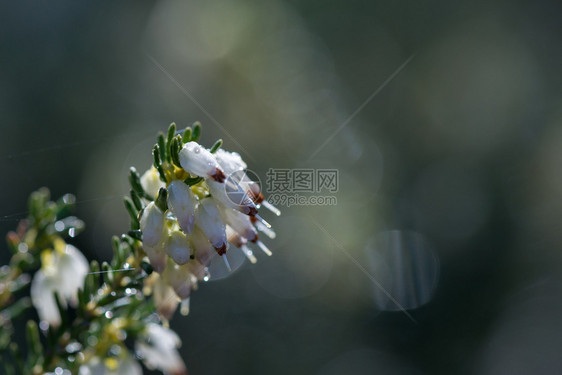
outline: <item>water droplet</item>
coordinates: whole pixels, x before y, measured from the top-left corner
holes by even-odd
[[[65,229],[65,223],[59,220],[60,221],[55,222],[54,226],[56,231],[61,232]]]
[[[28,249],[28,245],[25,243],[23,242],[18,245],[18,251],[21,253],[27,253]]]
[[[109,310],[107,311],[106,311],[104,315],[107,319],[111,319],[113,317],[113,313]]]

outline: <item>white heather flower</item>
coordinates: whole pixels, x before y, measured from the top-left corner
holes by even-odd
[[[140,179],[141,185],[146,193],[152,197],[156,197],[161,187],[165,187],[165,183],[160,179],[157,170],[152,166],[142,175]]]
[[[173,259],[176,264],[182,265],[186,263],[190,260],[191,250],[189,243],[185,234],[179,231],[172,231],[167,240],[165,246],[166,253]]]
[[[182,266],[178,265],[171,261],[170,260],[162,274],[163,280],[170,285],[181,300],[185,300],[191,295],[191,291],[197,288],[197,277],[191,272],[189,267],[187,264]]]
[[[142,368],[140,365],[131,355],[127,354],[121,358],[116,359],[116,368],[110,368],[98,357],[93,357],[86,363],[80,366],[78,375],[143,375]],[[110,367],[113,367],[114,362],[112,357],[112,359]]]
[[[177,350],[181,345],[181,340],[175,332],[160,325],[153,323],[149,323],[145,330],[144,340],[138,340],[136,343],[137,352],[143,359],[148,368],[153,369],[158,369],[166,373],[173,375],[183,375],[187,374],[186,367]]]
[[[243,214],[238,211],[223,206],[219,209],[224,222],[228,225],[241,236],[247,240],[253,242],[258,241],[258,236],[256,228],[252,224],[249,216]]]
[[[189,239],[191,243],[195,253],[195,259],[203,265],[207,267],[210,263],[215,250],[199,227],[195,226],[193,233],[190,235]]]
[[[168,229],[165,220],[164,213],[156,206],[154,202],[150,202],[143,211],[140,221],[140,227],[142,234],[143,248],[148,257],[153,268],[158,272],[162,272],[166,264],[167,255],[164,246],[167,238]]]
[[[196,279],[200,281],[205,279],[208,275],[208,271],[207,267],[202,264],[197,260],[193,259],[195,260],[190,260],[186,265],[186,267],[189,271],[191,273],[196,277]]]
[[[249,249],[247,245],[247,240],[244,238],[237,232],[228,225],[227,224],[226,229],[228,241],[234,246],[240,249],[249,260],[252,263],[256,263],[257,259],[254,255],[251,249]]]
[[[61,302],[64,306],[68,303],[75,305],[77,302],[77,294],[79,289],[83,287],[84,279],[88,273],[89,267],[87,260],[79,250],[73,246],[67,244],[62,251],[55,250],[43,254],[41,269],[34,275],[31,286],[31,296],[33,304],[38,312],[40,319],[45,321],[54,326],[60,325],[61,319],[59,311],[57,307],[53,293],[57,292]]]
[[[246,163],[244,162],[239,154],[235,152],[228,152],[221,148],[220,148],[215,152],[215,157],[217,161],[222,168],[226,175],[228,176],[235,172],[245,170],[247,167]]]
[[[225,178],[225,174],[212,153],[197,143],[192,141],[185,144],[179,153],[179,157],[182,168],[191,174],[198,176],[212,179],[218,182],[224,182]]]
[[[225,225],[222,220],[216,202],[211,198],[204,198],[201,202],[196,214],[197,225],[202,231],[220,256],[226,253],[227,243],[225,229]]]
[[[147,255],[149,259],[151,265],[156,272],[162,273],[166,265],[167,260],[168,256],[165,249],[165,242],[163,241],[153,247],[147,246],[143,244],[143,249]]]
[[[190,187],[182,181],[178,180],[173,180],[168,187],[168,204],[176,218],[181,229],[188,234],[193,231],[195,216],[195,212],[197,204],[197,200]]]
[[[155,273],[152,274],[157,278],[152,287],[152,293],[155,304],[157,308],[158,313],[166,319],[171,319],[175,311],[180,300],[176,294],[173,288],[164,280],[162,276]]]
[[[151,247],[154,247],[160,243],[164,236],[164,229],[165,220],[164,213],[158,208],[154,202],[150,202],[145,208],[140,219],[140,228],[142,232],[142,237],[143,245]]]
[[[225,206],[239,211],[246,215],[253,216],[257,214],[257,208],[247,191],[239,184],[234,179],[230,178],[224,183],[219,183],[209,180],[206,182],[213,197]]]

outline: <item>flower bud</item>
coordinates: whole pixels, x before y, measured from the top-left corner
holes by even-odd
[[[156,197],[160,188],[166,186],[159,177],[158,171],[152,166],[144,173],[140,179],[141,185],[145,192],[152,197]]]

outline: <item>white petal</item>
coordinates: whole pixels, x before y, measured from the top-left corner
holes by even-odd
[[[177,349],[181,344],[179,337],[172,331],[154,323],[149,323],[146,330],[146,341],[137,341],[136,346],[138,354],[143,358],[146,365],[152,369],[157,369],[175,375],[182,375],[188,373]]]
[[[32,302],[38,313],[40,320],[46,321],[51,325],[56,327],[60,325],[61,319],[53,294],[53,291],[59,287],[61,280],[58,275],[46,276],[42,270],[38,270],[35,274],[32,281],[30,291]]]
[[[168,257],[168,256],[164,248],[164,242],[162,241],[153,247],[147,246],[143,244],[143,249],[147,255],[149,259],[151,265],[156,272],[161,273],[164,271]]]
[[[229,225],[235,231],[240,235],[249,241],[256,241],[258,237],[256,228],[252,224],[249,216],[245,215],[238,211],[222,206],[220,210],[221,215],[225,223]]]
[[[150,202],[143,211],[140,221],[140,228],[142,232],[142,237],[143,245],[147,246],[152,247],[156,246],[162,239],[164,230],[164,215],[162,211],[156,206],[154,202]]]
[[[212,154],[207,150],[196,142],[187,142],[179,153],[180,163],[183,169],[192,174],[203,177],[207,177],[219,182],[223,182],[225,178],[224,172],[216,160],[213,154]]]
[[[48,272],[45,264],[41,269],[37,271],[33,278],[30,292],[33,304],[38,312],[40,319],[48,322],[54,326],[60,325],[61,318],[53,294],[56,292],[59,296],[60,301],[64,306],[69,301],[73,304],[77,304],[77,291],[83,287],[84,280],[89,270],[88,262],[84,256],[78,249],[71,245],[66,245],[64,252],[62,254],[55,251],[52,254],[52,264],[48,265]]]
[[[238,153],[234,152],[228,152],[221,148],[220,148],[215,152],[215,157],[219,164],[223,169],[227,176],[234,172],[243,170],[247,168],[246,164]]]
[[[214,248],[223,253],[226,251],[226,242],[227,242],[225,230],[225,225],[221,219],[219,211],[215,202],[212,198],[206,198],[202,200],[196,215],[197,224]]]
[[[190,259],[191,251],[187,238],[185,234],[179,231],[172,231],[166,243],[165,248],[167,253],[174,261],[176,263],[180,265],[187,263]]]
[[[174,180],[169,184],[168,189],[169,196],[168,197],[168,204],[176,218],[181,229],[186,233],[190,234],[193,230],[197,200],[190,187],[182,181]]]
[[[183,300],[189,297],[193,289],[196,288],[197,283],[197,279],[190,271],[187,265],[182,266],[172,263],[168,262],[168,263],[162,275],[163,279],[172,287],[179,298]]]
[[[234,179],[229,179],[224,183],[218,183],[208,179],[207,184],[212,195],[216,199],[225,206],[239,211],[244,214],[254,216],[257,212],[257,208],[248,194],[241,185],[237,184]]]
[[[89,271],[89,263],[82,253],[74,246],[67,244],[65,248],[64,254],[57,255],[57,268],[61,278],[62,286],[59,293],[74,305],[77,303],[77,293],[79,289],[82,289],[86,275]]]
[[[213,255],[216,251],[214,249],[199,227],[195,226],[193,233],[190,235],[189,239],[195,252],[195,257],[199,262],[205,266],[209,266]]]
[[[179,298],[176,294],[171,286],[159,275],[153,287],[153,298],[157,308],[159,314],[168,320],[171,319],[177,307],[179,302]]]

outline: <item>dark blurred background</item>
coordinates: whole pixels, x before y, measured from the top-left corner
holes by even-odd
[[[156,133],[174,120],[180,128],[201,120],[205,145],[223,137],[226,149],[239,152],[264,181],[268,168],[337,168],[340,180],[336,206],[285,206],[279,218],[264,214],[277,230],[277,240],[267,242],[275,255],[244,266],[224,279],[203,284],[191,298],[191,315],[172,320],[183,341],[182,354],[192,374],[562,374],[562,188],[561,3],[556,1],[515,2],[511,1],[211,1],[70,2],[2,2],[0,6],[0,110],[1,232],[6,233],[24,216],[28,193],[47,185],[55,197],[70,191],[78,196],[77,214],[87,222],[87,230],[74,242],[91,260],[111,257],[110,236],[127,230],[128,220],[120,198],[128,191],[126,174],[130,164],[142,171],[149,167]],[[5,244],[0,259],[7,260]]]

